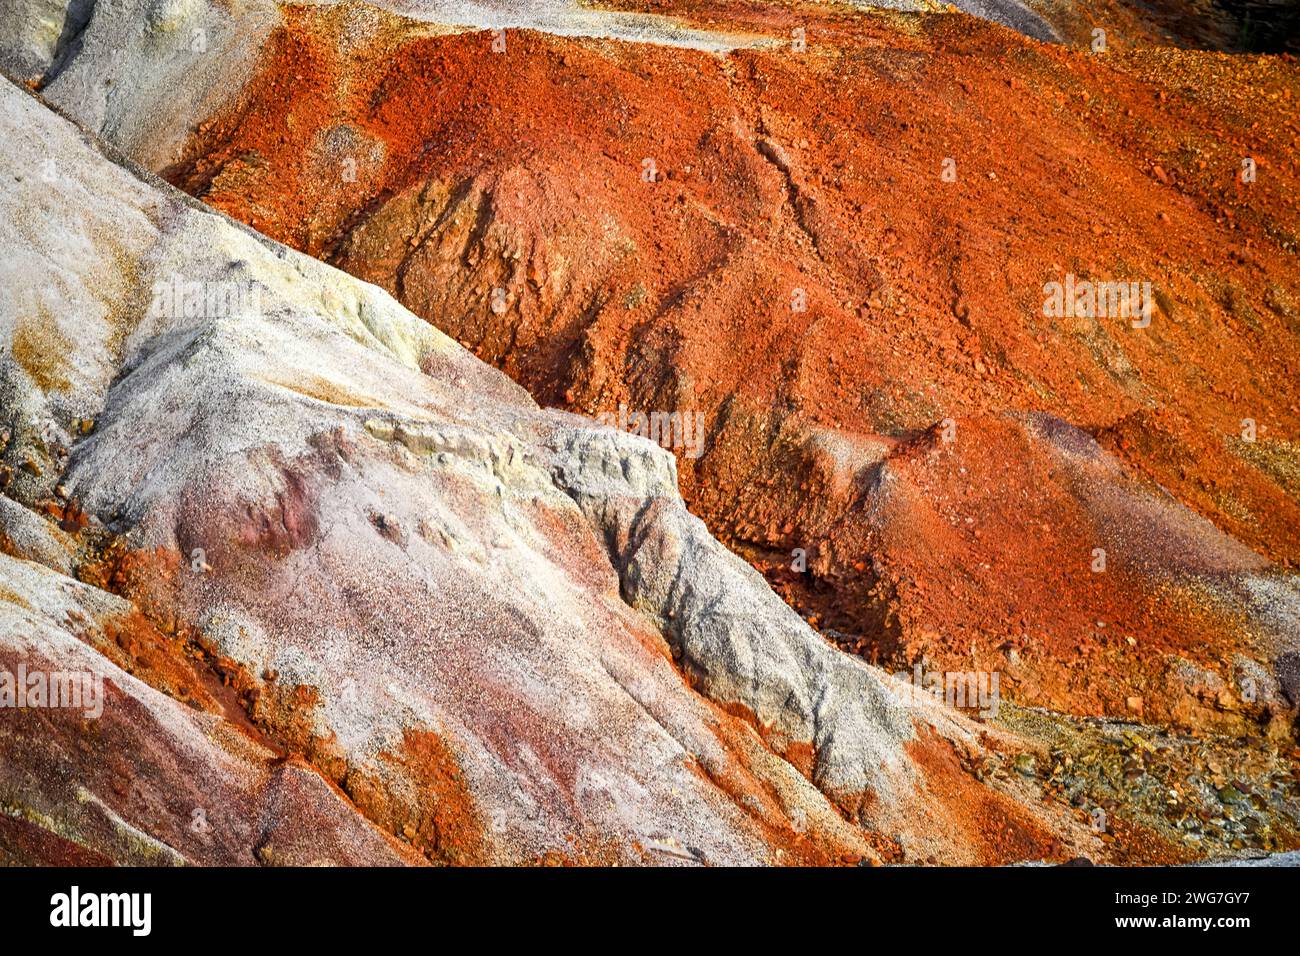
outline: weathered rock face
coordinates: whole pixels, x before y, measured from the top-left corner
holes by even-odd
[[[175,154],[199,119],[224,106],[249,77],[258,48],[281,21],[277,5],[267,0],[235,0],[226,3],[207,0],[131,0],[122,3],[99,0],[5,0],[0,19],[0,67],[14,80],[43,88],[53,103],[75,103],[74,113],[81,124],[125,149],[146,165]]]
[[[86,27],[94,7],[94,0],[8,0],[5,5],[4,16],[0,21],[0,61],[11,76],[22,81],[36,81],[49,74],[62,62],[63,54],[71,51],[76,39]]]
[[[834,643],[891,667],[1000,674],[1003,694],[1032,705],[1242,736],[1257,830],[1224,820],[1219,847],[1295,845],[1294,733],[1300,653],[1296,472],[1295,340],[1294,63],[1149,51],[1088,57],[955,16],[866,15],[771,3],[494,4],[1,3],[0,62],[89,129],[220,210],[378,286],[523,384],[514,385],[385,295],[185,200],[5,86],[12,151],[0,167],[1,429],[0,564],[0,667],[87,668],[107,677],[106,715],[3,709],[0,852],[17,861],[414,862],[806,862],[874,857],[987,863],[1074,853],[1150,862],[1206,853],[1185,825],[1216,818],[1226,743],[1207,759],[1183,739],[1160,766],[1209,802],[1163,821],[1166,796],[1122,795],[1121,847],[1079,830],[1090,800],[1114,811],[1114,788],[1145,772],[1134,733],[1115,721],[1074,722],[1068,747],[1019,709],[1007,722],[1051,742],[1052,767],[1007,776],[1000,753],[1030,745],[960,719],[834,648],[787,609],[793,604]],[[1154,321],[1047,311],[1039,291],[1077,277],[1155,280]],[[678,457],[577,416],[539,409],[528,395],[575,411],[671,419]],[[783,604],[683,507],[678,472],[690,507],[779,589]],[[116,777],[80,765],[95,734],[120,761]],[[1089,39],[1071,4],[1045,5],[1075,45]],[[464,27],[512,27],[504,55]],[[1247,186],[1235,177],[1246,153],[1268,174]],[[1139,16],[1111,38],[1155,35]],[[792,27],[806,28],[808,50],[788,50]],[[219,784],[170,787],[176,773]]]
[[[89,676],[103,690],[78,698],[80,707],[6,706],[0,716],[0,859],[8,864],[245,865],[252,863],[374,865],[423,862],[422,857],[360,816],[350,802],[310,766],[270,749],[223,711],[218,689],[206,687],[201,675],[170,650],[168,642],[129,602],[25,560],[0,554],[0,674]],[[185,704],[158,690],[123,666],[184,695]]]
[[[1300,88],[1293,63],[1276,58],[1244,60],[1231,71],[1218,57],[1173,51],[1095,54],[1040,44],[968,18],[835,14],[782,4],[656,6],[715,36],[713,47],[664,33],[641,45],[590,40],[599,11],[408,6],[409,20],[363,3],[257,10],[258,32],[231,21],[239,56],[192,56],[218,112],[187,95],[183,124],[150,108],[161,91],[127,82],[154,53],[147,29],[124,59],[105,56],[109,38],[127,36],[122,10],[87,31],[86,46],[45,89],[51,98],[176,184],[253,227],[376,284],[526,387],[538,401],[593,415],[620,410],[699,421],[692,446],[676,442],[685,497],[712,529],[846,646],[891,666],[1004,669],[1014,699],[1076,713],[1171,720],[1200,729],[1291,734],[1296,710],[1281,686],[1297,644],[1300,503],[1296,496],[1296,216],[1289,108]],[[1150,325],[1093,309],[1049,312],[1044,288],[1077,280],[1149,282]],[[544,26],[511,32],[501,55],[487,33],[445,34],[438,25]],[[1247,153],[1268,171],[1248,185],[1237,177]],[[814,39],[797,55],[785,43],[796,25]],[[827,92],[815,111],[807,109],[809,88]],[[1184,662],[1210,677],[1186,684]]]
[[[0,127],[11,146],[0,159],[3,363],[0,367],[6,495],[0,513],[0,669],[90,671],[105,678],[102,717],[61,709],[0,709],[0,853],[17,861],[374,862],[413,860],[514,863],[549,857],[628,862],[808,862],[899,854],[973,863],[1070,854],[1076,825],[1031,804],[1011,781],[975,783],[961,761],[995,758],[1004,741],[825,643],[683,507],[672,456],[646,441],[562,412],[540,411],[524,391],[376,289],[265,239],[105,156],[95,142],[7,82],[0,89]],[[968,810],[954,827],[951,805]]]

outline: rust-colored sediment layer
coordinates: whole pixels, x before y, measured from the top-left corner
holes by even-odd
[[[1300,186],[1300,73],[1291,57],[1237,57],[1159,49],[1101,55],[1036,43],[969,16],[850,15],[817,7],[740,4],[721,19],[787,39],[793,22],[806,27],[809,50],[751,49],[724,55],[511,31],[506,54],[493,54],[488,33],[430,36],[425,28],[360,6],[291,7],[237,106],[201,126],[169,179],[257,229],[377,283],[528,387],[539,401],[591,414],[619,408],[703,413],[709,443],[698,460],[678,450],[683,492],[714,532],[765,570],[788,597],[847,646],[884,662],[1006,669],[1011,648],[1020,658],[1002,692],[1029,702],[1082,713],[1113,713],[1168,719],[1179,708],[1164,684],[1171,653],[1225,674],[1232,651],[1254,652],[1243,617],[1194,582],[1264,566],[1253,555],[1191,537],[1177,556],[1162,554],[1163,527],[1140,504],[1159,486],[1259,555],[1288,568],[1300,561],[1297,485]],[[1122,319],[1044,315],[1044,283],[1079,279],[1152,282],[1155,308],[1149,328]],[[1071,474],[1035,428],[1003,413],[1041,411],[1086,428],[1127,470],[1102,482]],[[868,493],[886,471],[896,490],[882,513]],[[810,572],[787,572],[795,548],[808,552]],[[955,421],[957,440],[945,445],[931,426]],[[1105,575],[1091,569],[1097,547],[1110,555]],[[1255,160],[1257,179],[1241,182],[1242,158]],[[1256,441],[1242,441],[1243,419],[1256,423]]]
[[[416,784],[397,787],[372,768],[348,765],[334,739],[319,736],[313,714],[319,703],[316,688],[283,684],[275,673],[252,674],[218,648],[191,624],[175,617],[177,574],[188,566],[178,552],[131,550],[118,538],[103,547],[93,550],[79,571],[79,579],[133,601],[133,609],[123,620],[107,622],[106,635],[112,643],[96,647],[121,668],[188,705],[223,717],[250,738],[276,754],[277,765],[288,764],[318,776],[369,821],[391,836],[394,848],[411,862],[478,864],[487,862],[484,825],[469,793],[452,749],[434,734],[410,729],[398,749],[379,756],[379,764],[391,763],[402,770],[401,777]],[[272,844],[259,848],[259,863],[272,864],[279,862]]]
[[[1009,861],[1038,859],[1059,860],[1061,849],[1059,841],[1021,807],[991,788],[976,781],[963,767],[950,742],[922,731],[916,740],[907,745],[907,751],[924,776],[926,788],[944,810],[946,820],[956,829],[966,835],[978,865],[1002,865]]]

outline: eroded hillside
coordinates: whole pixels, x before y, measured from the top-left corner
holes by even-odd
[[[806,611],[889,664],[1006,665],[1007,644],[1034,658],[1010,666],[1016,699],[1079,713],[1132,714],[1136,697],[1150,717],[1184,714],[1183,660],[1233,686],[1236,654],[1272,669],[1295,648],[1297,534],[1296,455],[1296,70],[1290,62],[1163,50],[1102,56],[1034,43],[974,19],[780,10],[781,26],[803,23],[808,49],[745,47],[725,56],[658,45],[600,43],[518,31],[496,55],[489,32],[443,36],[363,7],[289,8],[237,103],[205,121],[164,174],[175,183],[252,226],[378,284],[526,386],[539,401],[595,416],[625,409],[703,417],[698,447],[677,447],[685,496],[722,538],[782,582]],[[1045,315],[1045,285],[1078,281],[1150,282],[1153,313],[1146,328],[1125,316]],[[786,575],[797,549],[808,555],[808,572]],[[774,14],[744,27],[779,35]],[[1241,183],[1241,157],[1252,158],[1260,175]]]
[[[971,8],[1029,33],[963,14],[779,3],[469,6],[196,2],[92,8],[69,42],[27,35],[7,66],[68,115],[210,207],[378,287],[523,387],[547,412],[394,305],[350,307],[379,294],[274,246],[274,256],[332,290],[296,307],[377,338],[402,371],[305,322],[215,323],[194,340],[176,331],[105,331],[86,355],[98,378],[56,357],[84,346],[83,320],[36,296],[14,311],[12,375],[66,404],[63,428],[117,409],[118,430],[72,437],[70,509],[13,458],[15,497],[81,531],[79,514],[105,523],[86,571],[220,664],[271,749],[302,754],[371,821],[436,860],[985,861],[1085,855],[1137,862],[1295,844],[1300,651],[1298,445],[1300,81],[1295,59],[1164,47],[1159,17],[1114,4],[1081,21],[1077,6]],[[891,671],[998,674],[1006,712],[980,726],[939,708],[920,719],[890,697],[889,680],[827,644]],[[92,281],[110,313],[137,309],[159,254],[108,233],[114,262]],[[113,384],[115,369],[189,367],[198,345],[256,372]],[[803,622],[713,540],[675,498],[684,500],[724,545],[756,567]],[[177,266],[186,274],[244,267],[218,248]],[[1142,309],[1073,296],[1112,283],[1136,292]],[[663,424],[672,457],[616,430]],[[534,681],[559,694],[587,687],[579,724]],[[1088,25],[1109,14],[1113,43],[1090,51]],[[213,553],[208,575],[185,573],[194,547]],[[340,702],[356,674],[369,709]],[[392,692],[395,668],[421,687]],[[42,168],[38,145],[13,170]]]

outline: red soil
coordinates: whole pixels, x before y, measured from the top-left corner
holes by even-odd
[[[1294,60],[1157,50],[1100,55],[1040,44],[969,16],[850,15],[821,8],[740,4],[715,17],[785,38],[794,22],[808,29],[809,51],[744,50],[728,55],[511,32],[506,55],[491,54],[488,34],[430,36],[420,27],[359,6],[291,8],[237,105],[199,128],[169,179],[257,229],[377,283],[525,385],[539,401],[593,414],[618,407],[705,412],[710,444],[698,462],[679,454],[683,493],[717,535],[776,577],[796,547],[808,551],[811,573],[784,582],[789,598],[880,661],[989,666],[1023,644],[1030,660],[1004,693],[1072,711],[1126,713],[1125,700],[1159,687],[1167,651],[1219,668],[1234,649],[1251,650],[1239,615],[1182,587],[1192,577],[1263,564],[1237,551],[1226,557],[1192,533],[1178,555],[1165,555],[1143,501],[1156,484],[1267,559],[1293,568],[1300,559],[1296,474],[1300,208],[1300,74]],[[1102,281],[1151,281],[1158,306],[1148,329],[1121,320],[1045,316],[1043,286],[1070,274]],[[1128,473],[1085,482],[1005,411],[1042,411],[1085,427],[1122,461]],[[867,509],[873,463],[882,459],[900,489],[883,511]],[[957,442],[940,448],[932,425],[955,420]],[[1117,556],[1106,575],[1089,570],[1094,547]],[[1239,181],[1242,157],[1256,159],[1257,181]],[[1240,441],[1244,418],[1257,422],[1258,441]],[[944,158],[956,159],[956,182],[941,178]],[[807,311],[791,309],[796,288],[807,294]],[[645,159],[655,160],[656,182],[642,180]]]
[[[65,839],[44,828],[20,819],[0,814],[0,866],[57,866],[102,867],[114,865],[110,858]]]
[[[930,796],[940,803],[948,821],[966,835],[974,852],[978,855],[977,865],[1004,865],[1009,861],[1032,860],[1050,860],[1063,863],[1064,848],[1051,832],[1014,801],[979,782],[964,769],[950,741],[924,732],[906,745],[907,752],[923,773]]]
[[[489,862],[485,825],[464,780],[456,757],[445,741],[433,733],[408,730],[398,751],[383,756],[401,770],[401,776],[419,781],[420,793],[412,795],[366,771],[354,769],[344,779],[344,789],[370,819],[406,840],[432,860],[445,864],[483,865]]]

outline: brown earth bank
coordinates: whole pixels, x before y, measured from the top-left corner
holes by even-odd
[[[745,3],[705,17],[698,5],[674,12],[772,35],[773,45],[720,54],[510,30],[501,53],[488,32],[449,35],[360,5],[288,7],[233,106],[199,124],[165,178],[257,229],[375,283],[524,385],[541,403],[622,421],[653,413],[672,425],[684,497],[715,533],[754,564],[831,639],[886,666],[1001,671],[1009,698],[1072,713],[1122,715],[1226,732],[1293,733],[1297,639],[1295,566],[1300,557],[1298,179],[1300,73],[1293,58],[1144,49],[1102,54],[1039,43],[966,15],[912,15]],[[1150,322],[1107,308],[1051,310],[1048,283],[1150,282]],[[804,26],[807,49],[791,49],[787,27]]]

